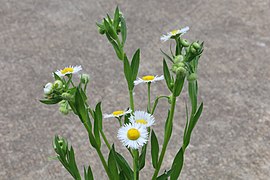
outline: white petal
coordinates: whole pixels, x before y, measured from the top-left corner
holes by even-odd
[[[181,32],[179,33],[184,34],[189,30],[189,27],[187,26],[183,28],[179,31]]]

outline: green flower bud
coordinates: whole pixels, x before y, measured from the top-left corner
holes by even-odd
[[[173,98],[171,94],[168,99],[168,103],[171,104],[172,102],[172,98]]]
[[[189,46],[189,42],[185,39],[182,39],[181,37],[180,42],[181,43],[183,47],[188,47]]]
[[[183,56],[182,55],[178,55],[174,57],[174,63],[178,63],[182,61],[183,60]]]
[[[98,31],[102,36],[105,32],[106,31],[102,28],[98,27]]]
[[[73,97],[74,96],[69,93],[65,92],[63,93],[61,94],[63,95],[61,95],[63,99],[68,101],[72,100]]]
[[[53,85],[54,89],[59,90],[61,90],[63,88],[63,84],[62,81],[58,80],[56,80]]]
[[[176,71],[176,73],[181,75],[184,76],[186,75],[186,69],[183,67],[178,67]]]
[[[66,107],[68,106],[61,106],[60,105],[59,110],[63,115],[68,115],[69,111],[70,110]]]
[[[185,67],[185,64],[182,62],[181,62],[177,64],[179,68],[180,67]]]
[[[190,47],[190,51],[192,54],[196,54],[197,53],[196,49],[192,46]]]
[[[187,78],[188,81],[193,81],[197,80],[197,74],[195,73],[191,73]]]
[[[49,82],[50,83],[48,83],[45,85],[43,91],[44,89],[44,94],[46,95],[50,95],[53,91],[53,84]]]
[[[56,153],[59,154],[60,152],[61,149],[63,153],[66,154],[68,147],[68,145],[67,140],[61,137],[56,136],[53,141],[53,147]]]
[[[88,83],[90,78],[91,77],[87,74],[81,74],[80,77],[81,82],[84,84]]]
[[[176,73],[176,71],[178,67],[178,65],[176,64],[174,64],[171,69],[172,72]]]
[[[197,50],[198,50],[202,47],[201,46],[199,43],[195,42],[191,45]]]

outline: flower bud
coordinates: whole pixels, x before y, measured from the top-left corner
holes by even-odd
[[[192,46],[190,47],[190,51],[192,54],[196,54],[197,53],[196,49]]]
[[[171,94],[168,99],[168,103],[171,104],[172,102],[172,98],[173,98]]]
[[[63,99],[68,101],[72,100],[73,97],[74,96],[69,93],[65,92],[63,93],[61,94],[63,95],[61,95]]]
[[[181,43],[183,47],[188,47],[189,46],[189,42],[185,39],[182,39],[181,37],[180,42]]]
[[[102,36],[105,32],[105,30],[99,27],[98,28],[98,31]]]
[[[90,78],[91,77],[87,74],[81,74],[80,77],[81,82],[84,84],[88,83]]]
[[[198,50],[202,47],[201,46],[199,43],[195,42],[191,45],[197,50]]]
[[[68,115],[69,111],[70,110],[66,107],[68,106],[61,106],[60,105],[59,110],[63,115]]]
[[[53,141],[53,147],[56,153],[59,154],[60,152],[61,149],[65,155],[66,154],[68,147],[68,145],[67,140],[61,137],[56,136]]]
[[[49,82],[50,83],[47,83],[44,87],[44,94],[46,95],[50,95],[53,91],[53,84]]]
[[[178,65],[177,64],[173,64],[171,70],[172,72],[176,73],[176,71],[178,67]]]
[[[176,73],[181,75],[184,76],[186,75],[186,69],[183,67],[178,67],[176,71]]]
[[[54,89],[59,90],[61,90],[63,88],[63,84],[62,81],[58,80],[56,80],[53,85]]]
[[[176,56],[175,56],[173,60],[174,60],[174,63],[179,63],[183,60],[183,56],[182,55],[178,55]]]
[[[182,62],[181,62],[177,64],[179,68],[180,67],[185,67],[185,64]]]
[[[193,81],[197,80],[197,74],[195,73],[191,73],[187,78],[188,81]]]

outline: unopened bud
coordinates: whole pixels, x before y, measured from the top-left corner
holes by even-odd
[[[44,94],[46,95],[50,95],[53,91],[53,84],[51,83],[47,83],[44,87],[43,91],[44,89]]]
[[[176,71],[176,73],[181,75],[184,76],[186,75],[186,69],[183,67],[178,67]]]
[[[192,46],[191,45],[190,50],[192,54],[196,54],[197,53],[196,49]]]
[[[168,98],[168,103],[171,104],[172,102],[172,96],[171,94]]]
[[[65,92],[63,93],[61,94],[63,95],[61,95],[63,99],[68,101],[72,100],[73,97],[74,96],[69,93]]]
[[[68,106],[61,106],[60,105],[59,110],[63,115],[68,115],[69,111],[70,110],[66,107]]]
[[[195,42],[191,45],[197,50],[201,48],[201,45],[199,43]]]
[[[197,74],[195,73],[191,73],[187,78],[188,81],[193,81],[197,80]]]
[[[183,47],[188,47],[189,46],[189,42],[185,39],[182,39],[181,37],[180,42],[181,43]]]
[[[90,78],[91,77],[87,74],[81,74],[80,77],[81,82],[84,84],[88,83]]]
[[[102,28],[98,27],[98,32],[103,35],[105,32],[106,31]]]
[[[54,89],[59,90],[61,90],[63,88],[63,84],[62,81],[58,80],[56,80],[53,85]]]
[[[183,60],[183,56],[182,55],[178,55],[174,57],[174,63],[178,63],[182,61]]]

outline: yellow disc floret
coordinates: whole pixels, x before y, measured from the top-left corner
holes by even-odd
[[[135,123],[142,124],[146,125],[147,123],[148,122],[143,119],[139,119],[135,121],[137,122]]]
[[[127,135],[128,139],[132,140],[136,140],[140,137],[140,133],[137,129],[133,128],[132,128],[128,130]]]
[[[178,30],[172,30],[171,33],[172,35],[176,35],[178,32]]]
[[[151,75],[146,75],[148,76],[144,76],[141,78],[145,81],[150,81],[154,79],[155,77]]]
[[[118,111],[114,111],[112,114],[115,116],[123,115],[124,113],[125,112],[120,110]]]
[[[67,67],[62,70],[61,71],[62,74],[71,73],[75,70],[71,67]]]

